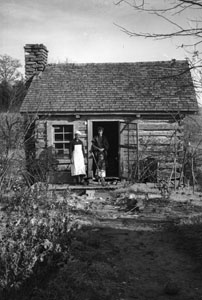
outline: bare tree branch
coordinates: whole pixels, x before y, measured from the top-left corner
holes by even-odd
[[[183,3],[184,4],[185,3],[200,7],[202,7],[202,1],[198,0],[193,1],[189,0],[178,0],[178,1]]]
[[[165,20],[169,23],[177,27],[181,30],[183,31],[184,30],[182,26],[181,26],[175,22],[171,20],[163,15],[160,14],[156,12],[154,14],[159,17],[164,19]]]
[[[132,36],[148,38],[164,39],[174,37],[181,37],[192,36],[194,35],[199,37],[202,38],[202,28],[196,29],[198,30],[192,29],[184,29],[177,31],[169,33],[159,33],[139,32],[134,32],[127,29],[115,23],[114,24],[127,34],[132,37]]]

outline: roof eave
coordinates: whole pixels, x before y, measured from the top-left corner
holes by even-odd
[[[31,114],[46,115],[58,116],[67,115],[82,115],[80,116],[89,115],[115,115],[134,115],[138,114],[143,115],[151,115],[149,114],[156,115],[161,115],[176,114],[183,113],[190,114],[197,113],[198,111],[197,107],[196,109],[182,109],[172,110],[164,111],[166,110],[160,111],[156,110],[144,111],[133,110],[127,111],[81,111],[55,111],[20,111],[20,113],[25,114]]]

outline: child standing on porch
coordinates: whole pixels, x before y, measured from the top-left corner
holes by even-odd
[[[98,182],[104,183],[105,182],[106,172],[106,164],[104,156],[103,152],[102,154],[101,152],[98,156],[97,166],[96,175],[97,179],[98,177]]]

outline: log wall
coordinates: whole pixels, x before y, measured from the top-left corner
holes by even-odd
[[[81,139],[83,142],[85,150],[85,153],[87,153],[87,125],[86,121],[80,120],[73,120],[70,118],[65,120],[61,116],[56,118],[46,118],[40,119],[35,121],[35,129],[32,135],[32,140],[34,137],[35,145],[35,156],[36,162],[38,161],[40,166],[45,169],[43,171],[47,173],[46,175],[48,181],[54,183],[58,182],[62,183],[73,182],[70,173],[70,161],[69,156],[64,159],[60,159],[56,157],[53,145],[52,134],[52,125],[57,124],[73,124],[73,131],[74,129],[73,135],[78,129],[82,134]],[[43,161],[45,165],[47,166],[43,165]],[[87,159],[86,164],[87,166]],[[33,171],[36,172],[36,170]]]
[[[183,145],[182,141],[183,135],[183,127],[178,124],[178,122],[162,121],[140,121],[138,125],[139,147],[139,161],[147,157],[151,157],[155,159],[158,163],[158,179],[167,178],[175,176],[180,177],[181,167],[180,161],[181,162],[183,155]]]
[[[139,174],[145,170],[140,169],[140,164],[147,159],[154,159],[158,164],[157,180],[164,178],[174,177],[179,178],[181,171],[181,164],[183,157],[183,144],[182,140],[183,136],[183,126],[180,126],[178,123],[171,120],[134,120],[125,125],[121,125],[120,136],[121,143],[120,148],[120,173],[122,177],[127,178],[136,177],[141,178],[141,174]]]
[[[131,178],[134,168],[137,168],[138,163],[148,158],[155,159],[158,163],[158,178],[167,178],[175,176],[180,177],[181,165],[183,157],[183,127],[178,124],[178,122],[173,122],[173,120],[153,120],[139,119],[135,118],[132,120],[121,118],[119,129],[119,173],[121,178]],[[35,136],[36,158],[40,158],[41,154],[53,145],[51,138],[52,134],[51,129],[53,124],[58,124],[58,122],[62,124],[74,124],[74,133],[77,129],[82,132],[81,140],[83,141],[85,149],[86,157],[89,157],[89,142],[92,137],[89,138],[89,131],[87,117],[76,120],[72,117],[66,117],[66,119],[63,117],[54,117],[50,118],[36,120],[35,131]],[[57,171],[65,172],[65,179],[60,179],[59,182],[67,182],[70,177],[70,161],[68,157],[65,159],[59,159],[57,162]],[[88,161],[89,159],[86,159],[86,164],[89,168]],[[136,171],[140,172],[142,170],[138,169]]]

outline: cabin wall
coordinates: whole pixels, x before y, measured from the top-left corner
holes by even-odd
[[[35,124],[35,136],[36,160],[40,161],[44,172],[46,173],[44,177],[51,183],[65,183],[72,182],[70,171],[70,162],[69,153],[63,158],[57,156],[54,146],[53,126],[64,124],[64,125],[73,124],[73,133],[72,138],[74,135],[75,131],[79,130],[82,134],[81,139],[84,145],[85,151],[87,154],[87,124],[85,120],[75,120],[75,118],[69,117],[70,118],[64,117],[53,117],[45,118],[37,120]],[[86,164],[87,166],[87,159]]]
[[[35,123],[35,142],[36,156],[37,160],[43,152],[46,151],[47,147],[47,121],[45,120],[37,120]]]
[[[102,120],[119,122],[119,174],[121,178],[136,180],[141,179],[142,166],[142,162],[150,158],[158,162],[158,178],[168,178],[175,175],[179,177],[181,172],[180,165],[182,161],[183,153],[183,127],[176,121],[170,118],[162,118],[154,119],[154,117],[149,118],[138,118],[135,116],[125,117],[120,115],[115,117],[109,115],[104,117],[82,116],[78,119],[74,116],[68,116],[42,118],[36,121],[35,128],[35,137],[36,159],[46,161],[47,166],[47,176],[49,181],[53,183],[72,183],[70,171],[70,160],[68,155],[65,159],[58,159],[55,155],[53,143],[53,134],[52,129],[54,124],[73,124],[73,134],[78,130],[82,133],[81,139],[84,144],[86,156],[85,160],[87,169],[91,168],[93,160],[89,158],[90,154],[89,152],[92,138],[92,122]],[[175,173],[173,171],[175,167]]]
[[[146,157],[150,157],[154,159],[158,162],[158,172],[157,177],[158,180],[171,178],[176,177],[176,179],[180,177],[181,171],[181,165],[183,157],[183,127],[176,121],[170,120],[164,121],[160,120],[156,121],[154,120],[150,120],[144,121],[140,120],[138,124],[139,156],[139,161],[143,161]]]
[[[160,119],[156,120],[148,119],[138,119],[123,123],[122,122],[120,133],[121,138],[120,153],[120,173],[121,177],[126,178],[136,181],[136,180],[143,181],[152,180],[156,181],[158,180],[172,178],[175,176],[179,178],[181,171],[181,165],[183,157],[183,126],[179,125],[178,120],[168,119]],[[152,175],[153,179],[149,176]]]

